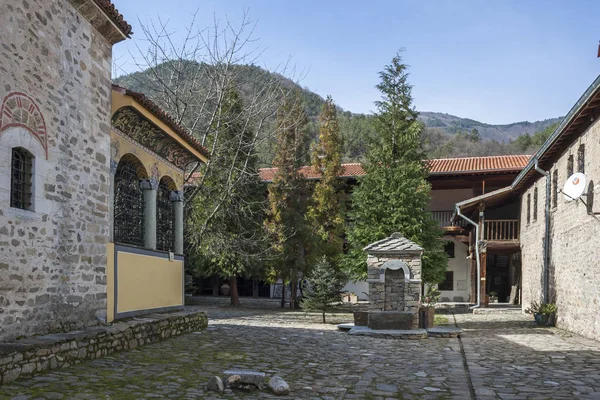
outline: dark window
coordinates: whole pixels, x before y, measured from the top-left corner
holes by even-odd
[[[586,205],[588,214],[593,214],[594,193],[594,184],[592,180],[590,180],[588,187],[587,196],[586,200],[587,204]]]
[[[140,247],[144,245],[144,204],[142,192],[140,185],[140,178],[137,172],[137,165],[134,161],[126,160],[121,160],[118,165],[115,176],[114,193],[114,241],[119,243],[135,245]]]
[[[573,174],[574,168],[574,162],[573,155],[571,155],[568,157],[567,170],[567,178],[571,176]]]
[[[553,172],[552,179],[552,205],[555,209],[556,208],[558,203],[558,171],[556,168]]]
[[[171,191],[167,181],[164,177],[159,184],[157,194],[157,250],[170,251],[173,249],[173,222],[174,216],[173,203],[171,202],[170,195]]]
[[[577,156],[578,156],[577,163],[577,171],[581,173],[585,173],[585,145],[581,144],[578,149]]]
[[[527,224],[529,224],[531,220],[530,214],[531,208],[531,195],[529,192],[527,195]]]
[[[442,283],[438,284],[438,290],[451,291],[453,290],[453,271],[447,271],[446,274],[445,279]]]
[[[451,241],[449,241],[445,243],[444,250],[450,259],[455,257],[455,243]]]
[[[12,149],[11,178],[11,189],[10,206],[16,208],[27,210],[32,210],[32,188],[33,155],[24,148],[19,147]]]
[[[533,220],[536,221],[537,219],[538,198],[538,191],[537,187],[534,188],[533,205]]]

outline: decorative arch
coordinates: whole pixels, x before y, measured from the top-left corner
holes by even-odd
[[[119,161],[117,165],[114,181],[114,241],[118,243],[128,244],[142,247],[144,244],[144,214],[145,206],[140,181],[148,178],[148,174],[140,160],[132,154],[125,154]]]
[[[161,185],[164,183],[164,185],[167,189],[172,190],[178,190],[178,188],[174,180],[174,179],[167,175],[165,175],[161,177],[159,181]]]
[[[34,137],[38,140],[44,149],[46,161],[48,158],[48,141],[46,125],[43,115],[35,101],[30,97],[24,93],[18,92],[10,92],[4,99],[0,108],[0,135],[7,129],[11,127],[21,127],[25,129]]]
[[[393,271],[402,270],[404,279],[405,282],[409,282],[412,278],[411,271],[408,265],[404,261],[398,260],[388,260],[381,266],[380,271],[380,278],[382,282],[385,281],[385,276],[386,270],[391,270]]]
[[[157,205],[156,209],[157,217],[157,249],[164,251],[172,251],[174,247],[174,209],[171,197],[172,190],[176,190],[175,183],[171,177],[167,176],[163,176],[159,181],[157,193]]]
[[[142,162],[137,156],[132,153],[126,153],[117,160],[117,170],[121,164],[127,162],[125,163],[129,163],[134,164],[137,175],[139,179],[149,179],[150,176],[146,168]]]

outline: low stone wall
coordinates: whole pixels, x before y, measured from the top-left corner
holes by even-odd
[[[143,317],[119,322],[109,326],[95,327],[84,330],[58,334],[52,334],[6,343],[0,343],[0,384],[6,384],[17,379],[32,376],[49,370],[70,366],[83,360],[89,360],[103,357],[118,351],[133,349],[143,345],[157,342],[170,337],[203,329],[209,324],[205,313],[196,308],[187,308],[182,311],[160,314],[151,314]]]

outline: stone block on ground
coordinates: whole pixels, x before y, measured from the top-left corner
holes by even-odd
[[[290,393],[290,389],[288,384],[281,377],[277,376],[274,376],[269,380],[268,385],[269,387],[275,395],[281,396],[283,395],[287,395]]]
[[[224,372],[224,374],[228,380],[234,376],[239,376],[239,380],[235,380],[241,384],[251,384],[261,389],[264,384],[266,376],[265,373],[256,371],[248,370],[240,370],[232,369]]]

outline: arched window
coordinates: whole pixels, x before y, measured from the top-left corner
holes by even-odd
[[[21,147],[12,148],[11,175],[11,187],[10,206],[16,208],[27,210],[32,210],[33,185],[32,181],[34,156],[28,151]]]
[[[170,198],[171,191],[175,189],[173,181],[167,177],[163,177],[159,183],[157,194],[157,249],[164,251],[173,251],[174,240],[173,227],[174,215],[173,204]]]
[[[577,171],[581,173],[585,173],[585,145],[581,144],[578,149],[577,156],[578,154],[577,165]]]
[[[142,167],[140,162],[133,156],[128,157],[124,156],[118,164],[115,176],[114,185],[114,241],[119,243],[135,245],[140,247],[144,245],[144,202],[141,188],[139,183],[144,177],[141,172]]]
[[[567,166],[567,178],[568,178],[573,174],[574,170],[574,159],[572,154],[568,157]]]
[[[534,188],[533,205],[533,220],[536,221],[537,219],[538,200],[538,188],[536,187]]]
[[[558,203],[558,169],[553,170],[552,179],[552,204],[553,208],[556,208]]]

